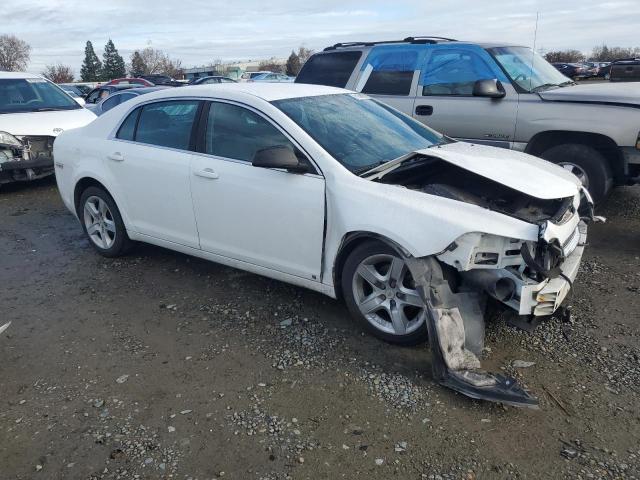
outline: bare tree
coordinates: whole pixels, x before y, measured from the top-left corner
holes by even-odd
[[[300,65],[301,66],[303,65],[314,52],[313,50],[305,48],[304,46],[300,46],[298,49],[297,55],[299,59]]]
[[[66,65],[58,64],[56,65],[47,65],[42,73],[43,76],[55,83],[68,83],[73,82],[74,78],[74,73],[71,67]]]
[[[0,70],[7,71],[15,71],[26,70],[30,59],[31,46],[24,41],[12,35],[0,35]]]
[[[260,62],[259,66],[259,70],[263,70],[278,73],[284,73],[285,69],[285,65],[280,62],[274,57],[267,60]]]
[[[151,47],[147,47],[140,51],[140,57],[145,68],[143,74],[150,74],[163,73],[162,70],[166,55],[163,51]]]
[[[164,51],[150,47],[147,47],[142,50],[134,52],[131,58],[130,71],[134,72],[139,75],[148,74],[164,74],[173,78],[178,78],[183,75],[181,59],[172,59]]]
[[[605,45],[594,47],[592,52],[591,59],[595,61],[613,61],[618,59],[629,58],[634,57],[632,58],[640,57],[640,47],[630,47],[626,48],[620,47],[609,47]]]
[[[566,50],[562,51],[551,51],[545,54],[545,59],[551,63],[575,63],[584,61],[585,57],[583,53],[577,50]]]

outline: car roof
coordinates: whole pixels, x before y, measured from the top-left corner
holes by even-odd
[[[242,95],[250,95],[269,102],[284,99],[350,93],[350,91],[339,88],[308,84],[280,83],[261,83],[245,82],[243,83],[230,83],[195,85],[186,86],[175,89],[164,89],[153,94],[153,98],[178,97],[191,97],[196,96],[203,97],[232,99]]]
[[[0,71],[0,79],[16,79],[39,78],[45,78],[40,75],[23,72],[4,72]]]
[[[410,44],[419,46],[440,45],[454,45],[458,44],[465,45],[476,45],[482,48],[513,47],[525,47],[527,46],[505,42],[487,42],[465,41],[458,40],[440,37],[408,37],[402,40],[382,41],[360,42],[355,42],[339,43],[325,48],[321,53],[339,50],[359,50],[371,48],[381,45],[391,46],[408,45]]]

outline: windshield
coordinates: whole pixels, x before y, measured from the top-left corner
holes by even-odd
[[[340,163],[354,173],[361,172],[416,150],[427,148],[443,141],[444,137],[409,117],[362,94],[338,94],[280,100],[272,102],[303,129]]]
[[[28,78],[26,79],[0,79],[0,113],[12,113],[78,109],[82,107],[58,87],[43,79],[39,78]]]
[[[540,55],[527,47],[497,47],[488,50],[500,64],[506,72],[512,81],[513,81],[524,90],[528,92],[533,92],[566,84],[572,81],[560,73],[560,72]]]

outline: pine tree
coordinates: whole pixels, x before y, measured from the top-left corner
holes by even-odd
[[[104,48],[103,58],[102,77],[105,80],[109,80],[124,77],[126,74],[125,64],[124,60],[115,47],[113,40],[109,39]]]
[[[139,51],[136,50],[131,56],[131,61],[130,74],[135,77],[145,74],[149,73],[147,70],[147,66]]]
[[[293,50],[288,58],[286,64],[286,74],[290,76],[297,76],[301,68],[300,59],[299,57]]]
[[[95,82],[101,79],[102,64],[95,53],[91,41],[87,41],[85,48],[85,57],[80,72],[81,79],[85,82]]]

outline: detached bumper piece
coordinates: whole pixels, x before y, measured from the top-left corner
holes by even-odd
[[[54,137],[44,136],[27,136],[18,138],[24,145],[21,147],[10,146],[0,144],[0,184],[12,182],[36,180],[53,174],[54,170],[54,165],[52,151]]]
[[[492,374],[481,369],[479,357],[484,344],[484,320],[479,295],[471,293],[454,293],[444,278],[440,265],[434,257],[407,259],[407,264],[416,283],[416,287],[427,307],[427,324],[432,356],[432,368],[434,379],[443,385],[471,398],[501,403],[519,407],[538,408],[538,400],[517,383],[515,379],[498,374]]]

